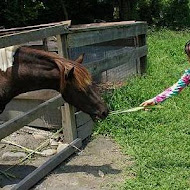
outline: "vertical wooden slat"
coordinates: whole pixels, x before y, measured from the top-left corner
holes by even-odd
[[[143,56],[143,57],[138,56],[136,63],[137,67],[137,73],[139,74],[143,74],[146,70],[147,56]],[[146,45],[146,35],[144,34],[136,36],[135,37],[135,47],[138,48]]]
[[[147,62],[147,54],[145,56],[141,57],[140,58],[140,66],[141,74],[142,74],[146,72]],[[140,38],[140,44],[141,46],[145,46],[146,44],[146,36],[147,35],[143,34],[139,36]]]
[[[64,137],[65,141],[70,143],[71,142],[75,139],[77,138],[77,132],[75,118],[75,111],[74,107],[68,104],[69,103],[64,103],[64,106],[61,107],[62,117],[62,124],[64,128],[63,134],[64,132]]]
[[[43,41],[43,47],[45,51],[48,51],[48,45],[47,38],[44,38]]]
[[[136,70],[137,74],[141,74],[140,61],[140,57],[139,57],[137,58],[136,59]],[[135,36],[134,39],[135,44],[134,42],[135,45],[135,48],[138,48],[139,46],[139,36]]]
[[[58,54],[66,58],[69,58],[68,50],[67,37],[66,35],[58,35],[56,36],[57,38],[58,52]]]
[[[74,107],[70,105],[67,103],[65,103],[64,106],[61,107],[62,119],[62,124],[64,129],[63,134],[64,132],[64,139],[69,143],[73,141],[73,140],[77,138],[77,134],[75,118],[74,111]],[[57,35],[58,51],[59,55],[64,56],[66,58],[68,58],[69,57],[68,52],[67,38],[66,35]]]

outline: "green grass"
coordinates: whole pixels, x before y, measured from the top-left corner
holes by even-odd
[[[129,168],[126,164],[126,174],[135,173],[135,178],[127,179],[125,183],[120,189],[132,189],[136,190],[140,189],[144,190],[160,189],[158,190],[190,189],[190,102],[190,88],[186,88],[182,93],[162,103],[163,108],[150,111],[141,111],[118,115],[111,115],[105,120],[98,123],[95,129],[95,134],[107,134],[111,136],[121,145],[123,152],[131,156],[135,164]],[[147,41],[149,49],[147,74],[141,77],[135,77],[127,81],[125,86],[108,93],[105,95],[105,99],[109,106],[110,110],[126,109],[138,106],[141,102],[153,97],[166,88],[170,86],[178,80],[183,72],[190,66],[184,53],[184,45],[190,38],[190,31],[172,31],[164,29],[157,31],[149,31]]]

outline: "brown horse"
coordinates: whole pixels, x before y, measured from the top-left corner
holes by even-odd
[[[108,108],[94,90],[93,90],[91,77],[90,75],[84,66],[82,66],[83,56],[80,56],[77,60],[73,61],[65,59],[61,57],[55,53],[46,52],[41,50],[37,50],[27,47],[19,47],[14,54],[14,58],[13,65],[5,71],[0,71],[0,113],[2,113],[5,108],[6,104],[11,101],[12,98],[22,93],[36,90],[45,89],[53,89],[61,93],[64,100],[77,108],[90,115],[94,119],[104,119],[108,114]]]

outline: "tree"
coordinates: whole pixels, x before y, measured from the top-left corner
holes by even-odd
[[[106,21],[121,20],[142,20],[147,21],[149,25],[164,26],[175,26],[175,28],[180,27],[190,26],[190,7],[189,0],[55,0],[0,0],[0,26],[5,26],[6,28],[22,26],[39,24],[44,23],[56,22],[69,19],[72,20],[72,24],[93,23],[91,22],[104,20]]]
[[[38,11],[41,9],[43,9],[43,5],[40,0],[1,0],[0,6],[2,11],[1,12],[1,17],[0,21],[1,21],[0,25],[2,25],[6,27],[24,26],[28,25],[28,21],[36,19],[38,16]]]
[[[119,0],[119,10],[120,20],[135,20],[137,16],[136,13],[136,6],[138,1],[136,0]]]

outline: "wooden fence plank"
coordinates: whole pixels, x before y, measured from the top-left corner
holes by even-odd
[[[85,64],[84,64],[86,68],[90,71],[91,74],[95,76],[96,75],[101,73],[105,71],[116,67],[123,64],[127,63],[129,59],[133,58],[134,59],[138,57],[141,57],[147,54],[147,46],[141,46],[143,47],[133,48],[129,50],[127,49],[126,51],[119,54],[115,56],[111,56],[102,60],[89,63]]]
[[[65,24],[69,26],[71,25],[71,20],[66,20],[68,21],[64,21],[51,23],[36,25],[29,26],[23,27],[19,27],[7,29],[0,29],[0,34],[5,33],[7,33],[12,32],[12,33],[25,30],[33,29],[37,29],[45,27],[58,25],[63,24]]]
[[[41,90],[34,91],[23,93],[13,98],[15,99],[30,100],[49,100],[49,99],[59,95],[60,93],[54,90],[48,89],[45,89]]]
[[[143,23],[135,23],[137,24],[132,24],[124,25],[116,27],[108,28],[104,27],[105,28],[96,28],[96,30],[86,30],[88,29],[82,30],[70,29],[70,33],[68,35],[68,46],[69,48],[78,47],[95,44],[104,42],[109,41],[120,39],[125,39],[132,36],[138,36],[136,35],[146,34],[147,28],[147,24]]]
[[[2,36],[0,38],[0,48],[2,48],[10,46],[19,44],[26,43],[30,41],[34,41],[39,40],[52,36],[60,34],[64,34],[68,33],[68,25],[66,24],[59,24],[61,25],[51,26],[47,27],[33,30],[20,32],[19,33]]]
[[[146,72],[147,62],[147,52],[146,55],[140,56],[139,55],[140,65],[140,74],[142,74]],[[145,41],[147,41],[145,33],[144,35],[140,35],[138,36],[139,46],[144,46],[148,43]]]
[[[87,121],[84,125],[80,126],[82,127],[77,128],[77,134],[78,138],[81,138],[83,140],[92,134],[94,123],[92,120]]]
[[[121,21],[119,22],[114,22],[98,23],[82,24],[76,25],[72,25],[70,29],[70,31],[75,32],[81,32],[97,30],[102,30],[112,28],[119,28],[126,27],[130,25],[147,25],[147,22],[143,21]]]
[[[39,105],[43,103],[45,101],[39,100],[24,100],[15,99],[8,104],[3,112],[0,116],[0,120],[5,122],[25,113],[30,110]],[[46,128],[50,129],[52,128],[56,129],[60,129],[62,125],[61,118],[61,114],[60,107],[54,108],[53,108],[50,106],[45,109],[41,110],[44,112],[41,115],[30,123],[26,124],[29,126],[37,126],[41,128]]]
[[[0,126],[0,140],[23,127],[25,125],[31,122],[43,114],[43,111],[49,107],[55,108],[64,104],[64,100],[63,100],[61,95],[58,96],[53,98],[45,102],[25,113],[24,114],[10,120],[1,125]]]
[[[89,114],[87,114],[81,111],[77,112],[75,114],[77,128],[83,125],[87,122],[91,120],[92,120],[92,119]]]
[[[25,178],[12,188],[12,190],[27,190],[31,188],[33,186],[39,181],[43,178],[56,167],[60,164],[77,150],[72,146],[79,148],[82,146],[82,142],[80,138],[76,139],[60,152],[55,155],[42,165],[36,169],[31,173],[25,177]]]

